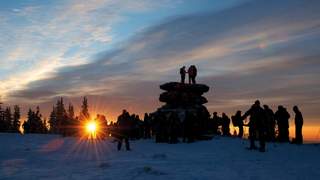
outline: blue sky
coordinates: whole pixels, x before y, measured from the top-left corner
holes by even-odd
[[[180,66],[195,64],[199,70],[199,82],[209,84],[212,90],[206,95],[209,101],[207,105],[210,111],[214,111],[232,113],[239,109],[245,111],[256,98],[274,108],[281,103],[290,109],[296,104],[300,105],[310,123],[319,123],[320,84],[319,80],[320,70],[319,54],[320,50],[318,43],[320,39],[320,2],[316,0],[303,1],[299,0],[268,1],[258,0],[222,0],[181,0],[173,1],[165,0],[153,1],[149,0],[125,1],[106,0],[70,1],[65,0],[49,1],[17,1],[0,1],[0,76],[2,101],[8,104],[21,104],[26,107],[39,104],[47,114],[54,100],[61,96],[78,104],[81,96],[89,96],[94,111],[106,113],[113,118],[124,108],[136,113],[151,112],[161,105],[158,101],[160,83],[179,80],[177,71]]]
[[[0,14],[1,32],[2,36],[1,41],[2,47],[0,51],[1,59],[5,59],[1,63],[3,69],[0,73],[2,81],[16,75],[24,76],[24,72],[34,69],[34,65],[46,69],[41,75],[52,71],[61,66],[79,64],[94,61],[94,55],[102,51],[110,50],[130,37],[141,30],[168,18],[185,14],[206,11],[217,11],[237,4],[241,1],[230,0],[225,2],[217,1],[202,1],[200,4],[195,1],[148,1],[144,0],[134,1],[123,1],[119,2],[115,1],[41,1],[25,1],[15,0],[11,1],[1,1]],[[26,81],[32,81],[32,78]]]

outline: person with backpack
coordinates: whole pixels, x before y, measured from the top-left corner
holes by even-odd
[[[195,81],[197,74],[197,69],[195,65],[191,65],[188,69],[189,80],[189,84],[196,84],[196,79]]]

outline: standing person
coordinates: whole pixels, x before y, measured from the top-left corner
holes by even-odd
[[[221,126],[221,119],[218,115],[216,111],[215,113],[214,111],[212,119],[213,123],[212,121],[213,127],[213,133],[219,135],[217,134],[221,135],[222,134],[218,131],[220,124]]]
[[[294,105],[293,110],[295,113],[295,140],[294,138],[293,143],[300,144],[304,143],[303,142],[302,128],[303,124],[303,117],[301,112],[297,106],[295,106]]]
[[[255,145],[255,139],[257,135],[257,131],[258,133],[260,145],[259,151],[261,152],[265,152],[265,123],[266,119],[264,110],[260,107],[260,102],[261,101],[257,100],[255,102],[248,111],[244,114],[243,119],[244,119],[248,116],[250,116],[249,127],[249,133],[250,145],[249,150],[256,149],[258,148]]]
[[[186,73],[187,73],[185,69],[187,67],[184,66],[180,68],[180,69],[181,83],[184,84],[185,84],[185,79]]]
[[[118,151],[122,150],[121,149],[122,143],[124,139],[125,142],[126,150],[128,151],[132,150],[130,149],[129,138],[129,137],[131,129],[131,122],[129,113],[125,110],[123,110],[123,113],[118,117],[117,124],[118,130],[116,135],[118,140]]]
[[[230,126],[229,128],[230,124],[230,118],[224,113],[222,113],[222,130],[223,136],[228,136],[232,135],[230,133]]]
[[[196,84],[196,79],[195,81],[197,74],[197,69],[195,65],[191,65],[188,69],[189,80],[189,84]]]
[[[268,105],[265,105],[263,106],[266,114],[267,119],[266,120],[267,131],[266,132],[266,139],[267,141],[271,141],[274,142],[275,140],[275,123],[274,112],[270,109]]]
[[[239,128],[239,130],[238,137],[241,138],[243,137],[243,121],[241,113],[241,111],[237,111],[235,115],[233,116],[232,117],[232,121],[234,126]]]
[[[144,118],[144,123],[143,121],[144,127],[144,138],[147,139],[151,138],[151,119],[149,115],[147,114],[149,113],[145,113]]]
[[[290,115],[284,107],[280,105],[278,108],[277,112],[275,114],[275,119],[277,123],[278,127],[279,134],[278,136],[278,140],[281,142],[288,142],[289,140],[289,121]]]
[[[107,130],[108,123],[106,117],[103,115],[97,114],[96,118],[95,119],[95,123],[96,121],[98,125],[97,125],[99,128],[99,132],[97,133],[98,137],[98,138],[105,139]]]
[[[140,119],[139,115],[135,115],[134,122],[134,126],[135,132],[134,130],[135,138],[138,139],[143,138],[144,132],[144,124],[142,120]]]

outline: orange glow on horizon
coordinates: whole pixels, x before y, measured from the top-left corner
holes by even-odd
[[[316,124],[307,124],[303,126],[302,131],[304,143],[320,143],[320,125]],[[295,126],[290,124],[289,130],[289,134],[290,140],[295,137]],[[231,135],[234,131],[234,130],[238,132],[238,128],[233,126],[231,123],[230,128]],[[248,136],[248,127],[244,127],[244,131],[246,136]]]

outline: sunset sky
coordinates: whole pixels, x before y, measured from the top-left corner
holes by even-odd
[[[125,108],[141,115],[145,112],[154,112],[161,104],[158,100],[160,92],[159,85],[166,82],[179,80],[178,70],[181,66],[195,64],[198,68],[199,74],[198,81],[209,85],[211,89],[206,95],[209,102],[207,106],[210,111],[233,113],[237,110],[246,111],[257,98],[264,104],[268,104],[275,110],[278,105],[285,105],[293,118],[292,105],[299,105],[305,117],[305,132],[311,138],[320,138],[320,0],[224,0],[178,0],[174,1],[166,0],[40,0],[9,0],[0,2],[0,89],[1,101],[8,105],[21,104],[24,115],[28,107],[40,106],[44,115],[47,116],[58,97],[64,97],[67,103],[71,102],[78,107],[83,96],[88,96],[91,111],[106,114],[109,119],[115,120],[116,116]],[[289,124],[294,125],[292,117]]]

